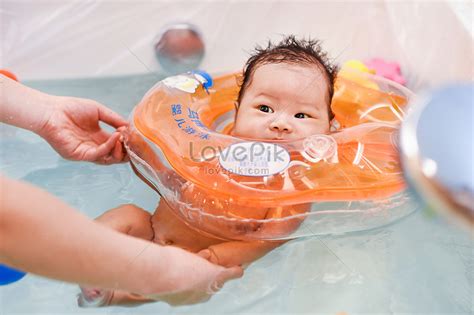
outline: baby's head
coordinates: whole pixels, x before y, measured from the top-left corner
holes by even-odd
[[[270,140],[291,140],[303,138],[313,134],[328,133],[330,122],[333,116],[330,106],[333,93],[333,85],[337,68],[328,62],[326,55],[321,49],[319,41],[309,40],[298,40],[293,36],[288,36],[275,46],[270,42],[266,48],[257,48],[255,53],[246,63],[243,79],[238,98],[237,111],[233,135],[248,138]]]

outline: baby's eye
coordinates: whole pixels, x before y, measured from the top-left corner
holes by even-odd
[[[298,113],[293,117],[301,119],[305,118],[309,118],[312,117],[308,115],[303,113]]]
[[[273,113],[273,109],[270,107],[266,105],[259,105],[259,110],[263,112],[269,113]]]

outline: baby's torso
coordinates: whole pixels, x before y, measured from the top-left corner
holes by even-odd
[[[154,242],[161,245],[176,246],[192,252],[198,252],[213,245],[229,241],[215,237],[203,232],[199,232],[195,229],[188,226],[168,205],[165,201],[161,200],[151,219],[152,225],[154,232]],[[270,239],[273,234],[275,236],[283,236],[298,227],[301,222],[301,217],[296,219],[282,222],[270,222],[263,224],[262,223],[236,222],[231,226],[221,227],[231,229],[228,234],[235,235],[240,239],[252,238],[252,235],[259,239],[266,234]],[[282,218],[296,211],[300,213],[308,211],[308,205],[300,205],[296,207],[280,207],[272,209],[266,209],[268,217],[265,219]]]
[[[225,241],[198,232],[187,225],[173,213],[173,210],[167,205],[165,201],[160,200],[159,204],[152,217],[152,227],[154,231],[154,242],[163,245],[167,245],[176,246],[192,252],[198,252],[203,249],[205,249],[212,245],[224,242]]]

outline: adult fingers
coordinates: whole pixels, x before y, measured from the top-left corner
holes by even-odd
[[[224,283],[230,280],[239,278],[243,276],[243,271],[242,267],[238,266],[233,266],[235,267],[226,268],[218,275],[214,283],[211,288],[213,292],[217,292],[219,290],[223,287]]]
[[[243,268],[240,266],[233,266],[235,267],[225,268],[218,277],[218,281],[222,281],[222,283],[226,282],[226,281],[239,278],[243,276]]]
[[[116,161],[116,163],[120,163],[127,162],[129,161],[129,157],[124,145],[123,135],[121,134],[120,138],[119,136],[119,141],[117,141],[113,152],[113,156]],[[121,128],[117,129],[120,130]]]
[[[211,253],[210,250],[206,249],[204,249],[197,253],[197,255],[207,260],[211,257]]]
[[[97,103],[97,107],[99,112],[99,120],[104,122],[116,128],[117,128],[128,125],[128,122],[118,114],[113,111],[105,106],[101,104]]]
[[[122,144],[120,141],[117,141],[115,144],[112,154],[113,159],[117,162],[121,162],[123,160],[124,156],[124,154]]]
[[[119,139],[120,135],[119,133],[115,132],[107,139],[107,141],[98,146],[93,152],[89,158],[88,156],[88,160],[98,162],[96,163],[105,164],[111,164],[112,162],[112,156],[110,156],[115,146]]]
[[[216,278],[214,282],[210,284],[210,286],[207,291],[207,294],[211,295],[218,292],[224,285],[227,281],[238,278],[242,277],[243,273],[243,271],[242,267],[238,266],[233,266],[235,267],[228,268],[224,268],[224,269]]]

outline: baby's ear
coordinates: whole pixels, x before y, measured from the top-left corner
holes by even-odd
[[[238,107],[239,109],[239,105],[238,101],[234,101],[234,106],[237,113]]]

